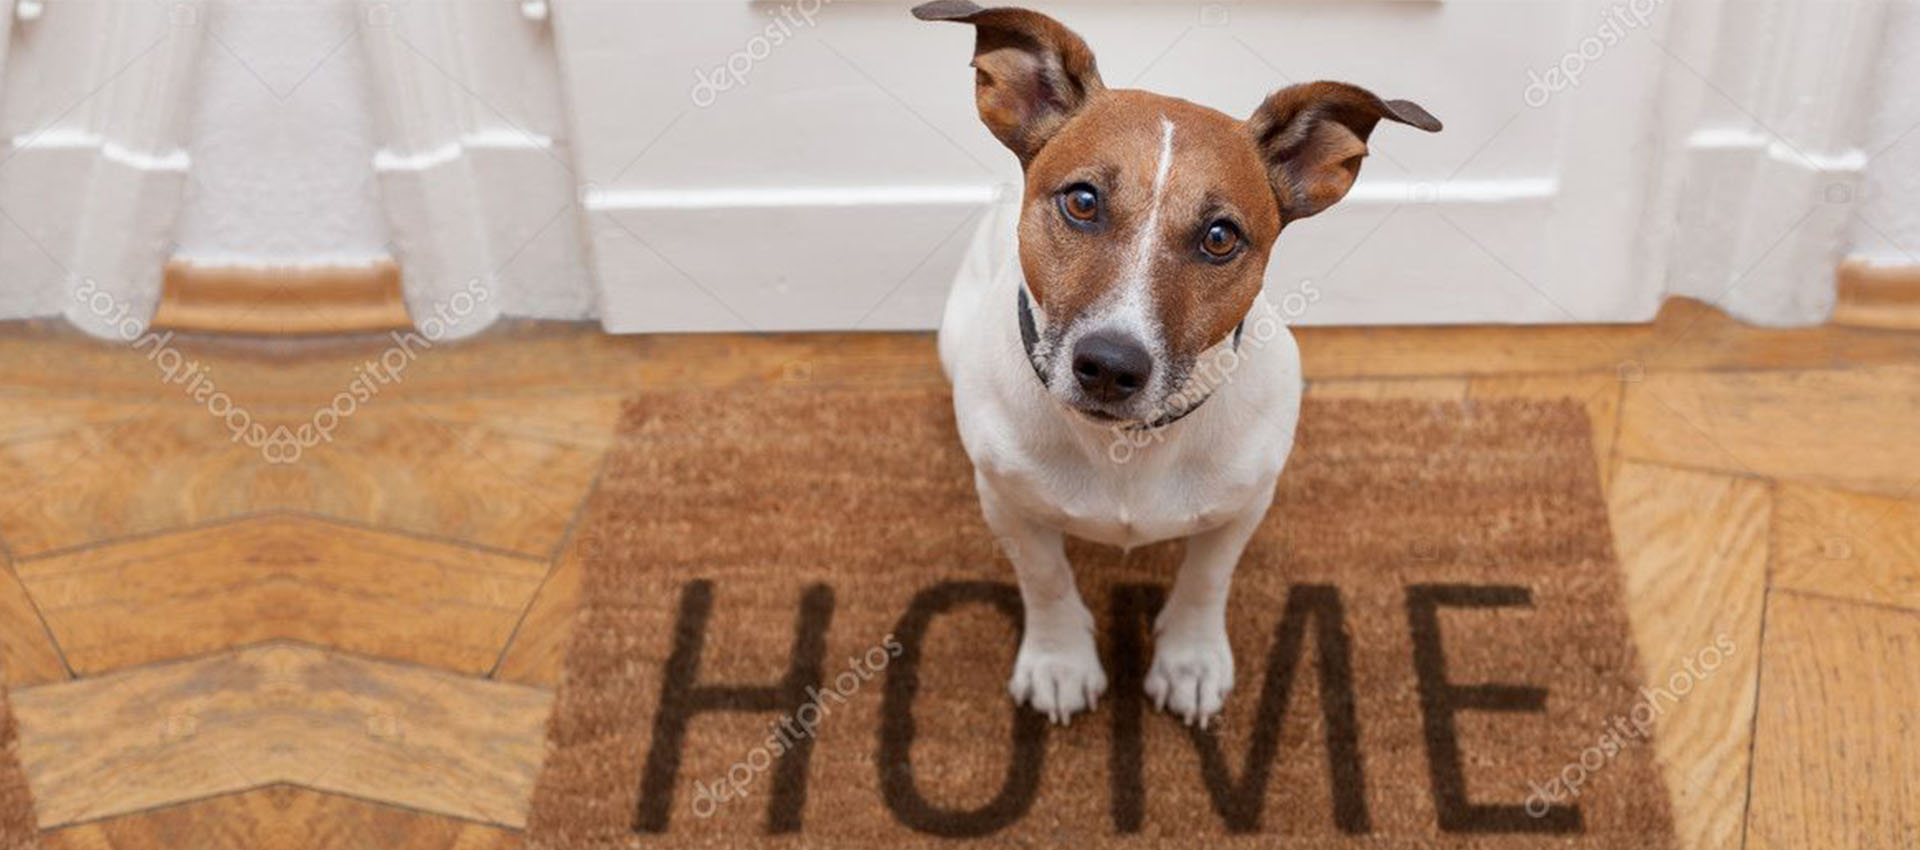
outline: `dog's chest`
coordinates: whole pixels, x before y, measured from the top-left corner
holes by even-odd
[[[997,491],[1017,502],[1027,513],[1076,537],[1116,546],[1133,547],[1188,536],[1219,527],[1246,510],[1263,487],[1270,489],[1274,480],[1268,465],[1240,462],[1230,456],[1209,457],[1170,453],[1151,460],[1140,458],[1125,464],[1090,463],[1070,456],[1035,458],[986,470]]]

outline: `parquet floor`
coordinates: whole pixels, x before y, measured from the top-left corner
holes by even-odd
[[[902,385],[940,383],[930,337],[915,334],[610,338],[582,325],[516,324],[423,352],[338,422],[320,413],[392,344],[384,337],[297,343],[174,338],[166,355],[88,340],[55,324],[0,324],[0,647],[22,734],[22,751],[49,848],[488,848],[517,846],[578,579],[571,532],[605,450],[620,397],[642,389],[750,384]],[[1648,680],[1663,679],[1717,638],[1731,642],[1733,657],[1665,716],[1658,746],[1688,848],[1914,848],[1920,843],[1920,439],[1920,334],[1836,329],[1751,330],[1691,302],[1676,302],[1650,327],[1317,329],[1300,333],[1313,393],[1385,397],[1576,396],[1589,408]],[[248,423],[330,426],[294,463],[272,463],[247,438]]]

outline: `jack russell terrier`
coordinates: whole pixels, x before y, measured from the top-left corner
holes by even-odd
[[[936,0],[912,9],[918,19],[968,23],[975,28],[976,103],[981,120],[1018,158],[1025,172],[1022,202],[982,228],[950,295],[937,342],[985,518],[1017,572],[1026,615],[1009,689],[1013,697],[1061,723],[1093,707],[1108,683],[1096,650],[1092,616],[1079,594],[1064,549],[1064,534],[1125,548],[1186,537],[1185,561],[1155,623],[1155,653],[1144,687],[1156,705],[1202,727],[1219,712],[1235,678],[1225,619],[1229,584],[1242,550],[1266,512],[1292,443],[1303,385],[1298,352],[1281,316],[1261,295],[1270,250],[1285,224],[1319,213],[1343,197],[1354,182],[1376,123],[1385,119],[1436,132],[1442,124],[1420,106],[1333,81],[1295,85],[1275,92],[1244,122],[1187,101],[1142,91],[1105,88],[1085,41],[1057,21],[1029,9],[980,7],[965,0]]]

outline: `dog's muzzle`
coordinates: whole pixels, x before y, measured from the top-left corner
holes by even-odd
[[[1152,356],[1136,341],[1116,334],[1094,332],[1079,340],[1071,353],[1071,371],[1082,392],[1102,403],[1119,403],[1131,398],[1147,385],[1153,370]],[[1035,353],[1039,343],[1039,333],[1030,298],[1024,286],[1017,290],[1018,327],[1027,361],[1043,386],[1050,387],[1051,382]],[[1152,430],[1170,425],[1198,409],[1213,393],[1209,392],[1191,400],[1176,395],[1160,414],[1150,419],[1125,425],[1128,430]],[[1238,350],[1244,331],[1244,319],[1223,342]]]

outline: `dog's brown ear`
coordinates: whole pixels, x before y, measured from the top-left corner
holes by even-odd
[[[976,37],[972,66],[976,69],[976,103],[982,122],[1026,165],[1041,148],[1092,95],[1104,89],[1091,50],[1078,35],[1046,15],[1020,8],[983,8],[967,0],[936,0],[914,7],[913,14],[921,20],[955,21],[974,25]]]
[[[1385,101],[1364,89],[1345,83],[1323,81],[1289,86],[1270,95],[1246,123],[1267,169],[1283,218],[1288,221],[1315,215],[1344,197],[1358,175],[1371,131],[1382,118],[1433,132],[1443,129],[1441,122],[1417,104],[1404,100]]]

